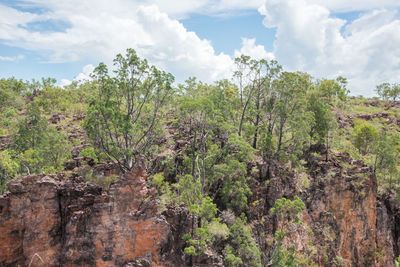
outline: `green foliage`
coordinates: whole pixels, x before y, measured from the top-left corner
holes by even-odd
[[[271,118],[271,110],[274,108],[270,105],[274,102],[275,98],[273,88],[274,81],[280,74],[282,67],[274,60],[270,61],[264,60],[266,59],[256,60],[246,55],[242,55],[239,57],[235,58],[235,62],[236,68],[234,73],[234,77],[237,81],[239,89],[240,101],[240,115],[238,125],[238,135],[242,136],[242,129],[246,127],[246,122],[249,121],[251,126],[246,129],[253,129],[249,132],[253,135],[253,147],[257,149],[258,135],[258,129],[268,117]]]
[[[91,182],[93,182],[106,188],[110,188],[110,185],[116,181],[118,177],[117,175],[101,176],[93,176],[93,171],[89,169],[85,176],[85,180]]]
[[[215,165],[215,176],[219,179],[223,181],[223,186],[221,191],[221,195],[223,202],[226,206],[226,207],[236,211],[236,213],[239,214],[247,209],[247,198],[251,193],[251,191],[247,184],[246,173],[246,165],[242,163],[235,159],[227,159],[226,163],[217,165]]]
[[[236,134],[232,134],[231,136],[230,134],[227,144],[227,148],[230,155],[235,159],[241,162],[251,162],[254,158],[254,154],[256,150],[241,137]]]
[[[307,77],[300,73],[284,72],[276,82],[275,80],[276,96],[275,110],[277,123],[276,126],[276,132],[277,140],[276,153],[282,157],[284,150],[290,151],[288,155],[295,155],[300,154],[304,144],[308,142],[310,125],[309,121],[311,118],[310,114],[305,110],[306,104],[306,93],[310,88],[311,85]]]
[[[12,107],[16,108],[21,107],[23,103],[22,94],[26,89],[26,87],[25,83],[20,80],[18,80],[14,78],[10,78],[8,79],[0,79],[0,111],[7,107]]]
[[[376,91],[378,95],[379,96],[384,100],[388,100],[390,99],[394,101],[395,101],[399,98],[400,94],[400,84],[396,83],[391,84],[386,82],[376,86]]]
[[[367,122],[360,122],[354,127],[353,132],[353,142],[356,148],[359,149],[360,153],[365,154],[370,152],[372,147],[373,147],[374,142],[378,139],[379,134],[377,129],[372,125]]]
[[[24,103],[22,95],[26,88],[26,84],[20,80],[16,80],[15,78],[10,78],[8,79],[0,79],[0,135],[6,135],[12,133],[15,129],[16,124],[18,117],[18,110],[23,108]]]
[[[224,256],[224,263],[228,266],[261,266],[261,254],[253,237],[252,236],[251,228],[246,225],[246,218],[243,216],[237,218],[234,223],[230,227],[230,232],[229,236],[228,243],[223,252]]]
[[[319,97],[317,92],[310,94],[307,101],[307,109],[313,114],[313,118],[310,122],[310,138],[315,140],[319,144],[325,144],[329,131],[335,128],[336,124],[336,121],[332,112],[330,105],[326,103]]]
[[[288,220],[292,220],[297,223],[300,221],[300,216],[301,212],[305,209],[305,205],[301,199],[297,196],[295,196],[293,200],[288,200],[290,199],[283,198],[276,200],[276,201],[273,207],[270,211],[271,214],[277,216],[278,219]]]
[[[96,163],[98,162],[98,158],[95,150],[93,147],[88,147],[84,148],[80,153],[79,156],[84,157],[88,157],[93,159]]]
[[[203,224],[205,219],[206,222],[208,222],[215,218],[217,212],[217,208],[210,197],[208,196],[207,196],[200,199],[200,203],[196,203],[189,206],[189,211],[194,214],[198,215],[202,220]]]
[[[389,188],[392,188],[392,184],[393,180],[398,180],[399,176],[398,165],[398,160],[400,153],[400,137],[398,133],[391,133],[387,130],[383,130],[373,145],[372,154],[374,155],[373,166],[374,171],[378,178],[382,182],[386,182],[388,179]]]
[[[206,247],[211,247],[216,240],[222,240],[226,239],[229,232],[228,227],[224,224],[220,222],[220,219],[215,218],[217,212],[217,208],[210,197],[202,197],[200,193],[197,199],[190,199],[186,196],[187,197],[183,198],[187,200],[186,204],[189,204],[189,210],[192,215],[192,219],[194,218],[193,216],[196,215],[201,225],[195,229],[192,229],[193,235],[187,234],[184,237],[185,241],[190,245],[185,248],[184,252],[189,255],[200,255],[205,252]],[[192,178],[189,175],[188,178]]]
[[[336,80],[332,80],[326,79],[320,80],[317,84],[318,91],[320,92],[320,96],[321,96],[327,100],[325,101],[332,104],[332,100],[338,99],[342,101],[346,100],[347,96],[349,92],[346,87],[347,83],[347,79],[341,76],[339,76]]]
[[[224,256],[224,264],[227,266],[231,267],[242,266],[243,264],[243,262],[241,258],[236,256],[235,253],[234,249],[229,245],[227,245],[224,250],[223,252]]]
[[[212,219],[207,225],[207,229],[210,234],[214,240],[224,240],[228,237],[230,232],[228,226],[224,223],[222,223],[220,222],[220,218],[214,218],[216,219]]]
[[[46,119],[42,117],[41,112],[38,106],[35,102],[33,102],[27,106],[26,117],[19,122],[17,132],[13,137],[12,147],[16,152],[15,158],[18,160],[23,172],[27,171],[28,174],[41,173],[53,173],[62,170],[64,161],[70,157],[70,145],[66,136],[58,132],[53,126],[49,125]]]
[[[399,267],[400,265],[400,256],[394,261],[396,262],[394,262],[396,267]]]
[[[107,66],[102,63],[95,69],[94,76],[97,94],[91,101],[88,110],[88,114],[84,122],[84,127],[94,145],[106,154],[112,160],[117,161],[122,171],[130,171],[138,164],[139,156],[146,156],[147,153],[151,153],[153,145],[158,141],[158,129],[160,109],[171,90],[171,83],[175,80],[173,76],[148,65],[147,61],[139,58],[133,49],[128,49],[125,57],[120,54],[114,59],[115,71],[115,76],[110,76]]]
[[[201,184],[198,180],[194,179],[191,175],[188,174],[184,176],[179,178],[179,181],[175,188],[177,188],[180,201],[184,203],[189,207],[198,203],[202,196],[201,191]]]
[[[143,162],[150,162],[162,144],[178,153],[167,153],[168,157],[154,168],[161,172],[149,176],[148,184],[157,190],[160,211],[170,204],[183,204],[187,206],[192,224],[190,233],[185,234],[185,255],[198,256],[210,250],[223,255],[225,266],[261,266],[261,254],[244,215],[235,217],[248,211],[248,200],[252,194],[250,182],[257,184],[256,178],[270,172],[269,166],[290,161],[290,168],[305,175],[299,179],[305,189],[309,184],[303,152],[312,144],[324,144],[329,152],[330,139],[334,148],[372,165],[380,185],[389,185],[389,189],[397,189],[400,178],[398,165],[400,139],[397,132],[399,128],[395,122],[400,113],[395,105],[358,98],[347,99],[346,78],[314,80],[307,73],[283,71],[276,61],[256,60],[244,55],[235,60],[234,82],[222,80],[209,84],[191,78],[173,90],[173,76],[157,69],[138,57],[134,50],[128,49],[125,56],[117,55],[112,72],[102,62],[96,69],[91,82],[77,83],[61,88],[56,86],[54,79],[49,78],[38,81],[24,82],[14,79],[0,79],[0,135],[11,135],[11,145],[0,153],[0,194],[6,190],[5,182],[19,175],[56,172],[63,169],[63,163],[69,156],[70,145],[65,136],[48,123],[44,114],[67,114],[59,126],[64,129],[77,126],[76,116],[72,119],[71,113],[87,115],[82,125],[94,147],[88,147],[81,151],[80,156],[93,158],[96,162],[110,160],[117,163],[123,172],[128,172]],[[309,255],[301,255],[288,241],[289,236],[305,229],[301,215],[306,206],[299,197],[290,200],[283,198],[277,200],[270,212],[278,228],[269,243],[271,254],[266,257],[270,266],[312,266]],[[77,173],[87,180],[109,187],[118,176],[95,176],[90,166],[82,166]],[[398,100],[400,92],[399,85],[386,83],[377,86],[377,92],[384,99]],[[354,129],[350,129],[351,116],[385,112],[383,108],[388,109],[385,116],[375,116],[371,123],[356,121]],[[343,113],[341,128],[336,131],[336,118],[333,111],[339,116]],[[86,140],[75,139],[74,146],[86,144]],[[262,203],[261,198],[252,199],[254,207]],[[378,134],[382,122],[388,125]],[[340,264],[342,258],[336,257],[336,264]],[[352,113],[346,118],[346,109]],[[331,170],[326,177],[333,177]],[[18,120],[23,112],[27,115]],[[218,215],[224,218],[224,224]]]
[[[296,248],[293,246],[285,246],[284,241],[289,232],[296,228],[296,225],[302,224],[301,217],[301,212],[305,209],[305,205],[299,197],[295,196],[293,200],[283,198],[276,200],[276,201],[272,209],[271,207],[270,213],[275,216],[280,227],[274,234],[272,247],[272,251],[269,258],[269,263],[275,266],[297,266],[298,264]]]
[[[5,107],[2,109],[0,109],[0,135],[6,135],[14,131],[16,127],[18,118],[18,110],[14,107]]]
[[[5,194],[3,193],[7,190],[6,183],[6,182],[16,176],[20,167],[18,161],[14,160],[11,155],[13,153],[8,150],[3,150],[5,151],[0,151],[0,195]]]

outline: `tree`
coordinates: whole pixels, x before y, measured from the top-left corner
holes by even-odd
[[[372,125],[367,122],[361,122],[356,125],[353,130],[353,142],[355,146],[359,151],[361,154],[365,154],[369,153],[371,148],[373,147],[374,143],[378,138],[379,134],[377,129]]]
[[[254,133],[252,145],[256,150],[259,132],[259,129],[264,122],[264,120],[268,119],[269,124],[268,128],[270,132],[272,132],[273,124],[273,114],[275,98],[273,85],[275,79],[277,79],[279,75],[282,68],[281,66],[277,64],[277,61],[273,60],[269,62],[265,60],[260,60],[255,62],[255,70],[257,74],[256,78],[257,80],[257,85],[255,88],[255,92],[253,101],[253,111],[254,115],[251,119],[253,123],[254,129]]]
[[[384,100],[388,100],[391,99],[394,101],[396,101],[400,96],[400,84],[396,83],[391,84],[386,82],[376,86],[376,91],[379,97],[380,97]]]
[[[224,262],[226,266],[245,266],[258,267],[262,266],[261,261],[261,254],[253,237],[250,226],[246,225],[246,218],[243,213],[242,216],[237,218],[234,223],[230,227],[230,232],[228,242],[226,246],[223,251],[224,257]]]
[[[341,76],[340,76],[335,79],[337,80],[327,79],[323,79],[318,82],[317,85],[318,90],[320,94],[324,99],[325,97],[325,103],[333,104],[333,100],[338,99],[343,100],[341,101],[345,100],[349,92],[349,91],[346,87],[347,83],[347,79]]]
[[[6,182],[16,176],[17,172],[20,167],[17,161],[11,157],[10,152],[7,150],[3,150],[5,151],[0,151],[0,195],[4,194],[7,188],[6,187]]]
[[[302,224],[301,216],[304,209],[305,209],[305,205],[299,197],[295,196],[293,200],[287,199],[285,198],[277,199],[273,207],[269,212],[276,218],[276,224],[279,225],[279,229],[274,232],[273,242],[268,264],[267,266],[297,266],[296,254],[296,250],[295,246],[291,246],[284,248],[283,244],[285,239],[290,232],[295,230],[297,226]]]
[[[309,123],[308,124],[309,117],[305,109],[305,96],[310,86],[309,81],[301,73],[283,72],[279,79],[275,81],[276,95],[276,100],[275,109],[277,121],[276,131],[277,133],[277,147],[276,152],[280,153],[284,146],[292,145],[292,150],[293,152],[302,146],[303,142],[307,139]]]
[[[186,94],[180,99],[180,103],[178,111],[178,118],[182,125],[187,125],[188,129],[188,136],[190,140],[190,146],[187,151],[190,155],[191,165],[191,175],[201,181],[202,187],[201,193],[203,193],[206,186],[206,162],[209,157],[208,157],[207,153],[210,146],[209,140],[216,123],[214,118],[215,112],[212,101],[209,96],[211,86],[196,82],[194,78],[188,80],[184,88]]]
[[[379,136],[372,146],[372,154],[374,155],[373,166],[373,170],[376,175],[383,178],[389,177],[389,189],[392,185],[393,176],[397,176],[399,173],[397,168],[399,153],[400,155],[400,138],[398,134],[390,134],[385,128],[379,135]]]
[[[252,123],[254,127],[253,147],[256,149],[258,129],[262,119],[262,110],[269,104],[268,102],[271,95],[271,87],[275,78],[277,77],[281,70],[281,66],[274,60],[269,62],[264,59],[258,60],[252,59],[248,56],[242,55],[235,59],[236,69],[234,76],[237,80],[239,88],[241,108],[241,112],[238,130],[238,135],[242,136],[242,130],[246,115],[251,105],[253,109]]]
[[[14,78],[11,78],[7,79],[0,79],[0,112],[7,107],[18,107],[22,105],[22,99],[21,94],[25,91],[26,87],[25,83],[20,80],[18,80]]]
[[[332,111],[332,109],[334,97],[338,95],[341,95],[340,99],[344,99],[346,97],[346,93],[338,83],[332,80],[324,80],[317,83],[308,95],[307,100],[307,110],[311,112],[312,116],[312,120],[310,122],[310,135],[311,141],[316,141],[317,144],[326,144],[326,160],[328,160],[329,150],[329,143],[330,131],[336,128],[337,124],[335,116]]]
[[[21,166],[30,174],[43,172],[48,173],[53,173],[62,170],[64,161],[70,157],[70,145],[67,138],[64,134],[58,132],[54,126],[48,124],[46,118],[41,115],[40,109],[36,102],[32,102],[27,106],[26,117],[19,121],[17,132],[13,137],[11,146],[15,151],[15,157]]]
[[[216,193],[220,193],[223,206],[232,209],[238,214],[245,211],[247,208],[248,197],[252,193],[247,183],[248,177],[247,179],[246,163],[253,160],[253,155],[255,151],[248,143],[243,140],[243,138],[233,133],[229,138],[228,142],[224,150],[224,155],[222,156],[221,163],[212,166],[213,173],[213,177],[221,186],[221,191]]]
[[[175,78],[170,74],[148,65],[147,61],[139,58],[133,49],[128,49],[125,56],[118,54],[114,61],[115,71],[115,76],[111,76],[106,65],[102,63],[95,69],[93,77],[97,88],[97,96],[91,100],[88,110],[88,114],[84,122],[84,127],[94,145],[105,153],[109,159],[116,161],[122,172],[129,172],[137,165],[140,157],[151,152],[151,148],[157,141],[158,134],[157,130],[160,111],[165,102],[167,96],[172,90],[171,85]]]

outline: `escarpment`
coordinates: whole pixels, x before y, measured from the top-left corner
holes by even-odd
[[[168,263],[162,258],[161,249],[170,234],[170,227],[164,217],[157,215],[157,206],[146,185],[144,172],[136,172],[123,177],[113,184],[107,192],[99,186],[93,183],[84,183],[65,181],[62,176],[28,176],[9,183],[10,192],[0,198],[0,227],[1,231],[0,240],[0,266],[81,266],[160,266]]]
[[[0,251],[0,266],[183,266],[189,262],[183,252],[184,244],[182,237],[191,228],[188,213],[184,206],[168,207],[164,212],[159,213],[154,190],[148,188],[145,171],[136,172],[122,176],[107,188],[92,183],[65,178],[63,174],[30,176],[9,182],[8,187],[10,191],[0,198]],[[308,162],[308,185],[299,191],[295,177],[280,167],[273,170],[268,183],[253,184],[253,200],[258,199],[257,205],[253,205],[249,211],[249,222],[258,245],[262,253],[265,266],[271,247],[269,241],[277,227],[277,222],[268,214],[271,204],[277,199],[283,197],[291,198],[297,191],[307,206],[303,213],[304,224],[290,234],[285,242],[296,246],[298,250],[308,254],[319,266],[331,266],[332,261],[345,266],[394,266],[393,259],[399,254],[400,240],[400,207],[391,195],[377,197],[376,179],[370,168],[364,165],[362,161],[353,161],[345,154],[337,154],[327,161],[319,158],[310,158]],[[222,265],[213,254],[201,260],[212,266]]]

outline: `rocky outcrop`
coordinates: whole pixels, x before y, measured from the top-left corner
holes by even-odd
[[[392,263],[393,259],[398,257],[400,253],[400,205],[394,194],[386,194],[388,195],[381,196],[377,204],[377,249],[378,255],[381,259],[382,262]]]
[[[189,232],[194,222],[185,206],[169,206],[160,213],[157,209],[157,200],[153,191],[147,187],[145,171],[138,171],[121,177],[106,188],[74,176],[66,177],[72,170],[68,170],[58,175],[29,176],[9,182],[8,187],[10,191],[0,198],[0,266],[188,266],[191,262],[195,266],[223,266],[221,256],[210,248],[211,253],[191,258],[183,254],[185,245],[183,235]],[[308,156],[304,173],[294,173],[290,165],[281,166],[276,162],[255,162],[249,169],[258,169],[249,181],[253,194],[249,200],[248,221],[253,230],[253,235],[261,251],[264,265],[268,265],[272,237],[281,223],[268,212],[278,198],[299,196],[307,206],[302,215],[304,224],[287,232],[286,246],[294,245],[298,251],[321,266],[394,266],[394,260],[400,252],[400,205],[393,195],[378,196],[376,179],[371,170],[361,161],[354,161],[346,154],[331,154],[327,162],[324,157]],[[92,169],[107,176],[118,173],[111,165],[99,164]],[[74,170],[91,161],[86,158],[77,158],[69,168]]]
[[[58,176],[28,176],[18,180],[11,181],[8,185],[10,192],[0,198],[0,251],[0,266],[76,266],[158,266],[168,264],[166,259],[162,258],[163,252],[169,252],[165,244],[171,237],[171,230],[167,220],[157,212],[157,207],[151,194],[147,188],[145,180],[146,176],[144,172],[137,172],[120,179],[111,186],[107,192],[95,184],[91,183],[75,183]]]
[[[325,264],[329,262],[339,262],[347,266],[377,266],[390,263],[384,263],[376,256],[377,248],[376,232],[377,217],[376,213],[377,199],[377,188],[376,179],[370,168],[364,165],[362,161],[352,161],[347,154],[334,155],[328,162],[319,161],[317,165],[311,161],[310,171],[311,171],[313,185],[308,193],[306,202],[308,214],[310,218],[310,226],[314,233],[316,246],[320,256],[317,260],[319,264]]]
[[[394,196],[378,197],[376,179],[371,169],[361,161],[352,160],[348,154],[331,154],[327,162],[325,156],[317,157],[309,155],[307,162],[307,172],[300,174],[288,171],[291,167],[282,168],[272,162],[268,167],[261,165],[260,169],[271,169],[267,185],[263,182],[255,183],[251,202],[256,204],[250,206],[249,217],[253,219],[252,225],[254,235],[263,253],[263,261],[266,266],[272,251],[271,240],[280,223],[270,216],[268,212],[277,199],[284,197],[290,199],[299,194],[306,206],[302,216],[304,224],[287,232],[288,236],[285,242],[287,246],[295,246],[298,252],[311,259],[320,266],[394,266],[394,259],[399,255],[400,241],[400,205],[394,200]],[[265,172],[261,175],[261,181],[269,175]]]

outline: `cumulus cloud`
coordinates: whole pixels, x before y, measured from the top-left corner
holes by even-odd
[[[395,8],[400,8],[400,2],[397,0],[378,0],[380,1],[372,0],[328,0],[330,1],[322,0],[308,0],[309,3],[324,6],[330,10],[334,12],[343,12],[360,11],[364,11],[374,9],[380,9],[384,7],[388,9]]]
[[[187,31],[179,21],[160,11],[156,5],[141,5],[142,1],[117,0],[112,2],[95,0],[82,2],[77,0],[65,1],[32,0],[24,2],[32,6],[46,8],[47,12],[40,14],[26,13],[13,8],[1,6],[0,11],[5,7],[4,17],[0,16],[0,39],[9,45],[39,52],[50,62],[65,62],[85,59],[94,62],[102,60],[109,64],[117,53],[123,53],[125,49],[131,47],[135,49],[141,57],[147,58],[152,63],[178,76],[178,81],[182,81],[189,76],[195,76],[206,81],[227,77],[232,64],[232,58],[224,53],[216,54],[209,40],[200,39],[195,33]],[[51,32],[41,31],[35,31],[26,26],[35,21],[48,22],[53,19],[65,22],[68,28]]]
[[[266,51],[263,45],[256,45],[256,39],[254,38],[244,38],[243,36],[242,41],[242,48],[239,50],[235,50],[234,55],[236,57],[240,57],[241,54],[246,55],[251,57],[255,59],[265,59],[270,60],[274,59],[274,54]]]
[[[82,72],[81,72],[77,75],[75,77],[73,80],[73,81],[66,79],[61,79],[59,86],[63,87],[72,84],[72,82],[75,82],[82,83],[86,81],[90,81],[92,80],[91,75],[93,72],[95,68],[92,64],[88,64],[83,67]]]
[[[137,0],[86,0],[55,1],[47,0],[26,0],[16,2],[35,9],[24,10],[42,10],[35,13],[21,10],[0,4],[0,42],[7,45],[37,52],[47,61],[52,62],[86,61],[95,63],[101,61],[110,64],[117,53],[123,53],[128,46],[134,48],[140,56],[148,59],[153,64],[176,75],[179,83],[191,75],[208,82],[230,77],[233,64],[233,56],[247,54],[255,58],[275,58],[288,70],[303,70],[315,76],[333,78],[339,75],[349,78],[351,93],[371,95],[376,84],[384,81],[395,82],[400,75],[400,23],[398,11],[400,1],[396,0],[264,0],[189,0],[185,1]],[[199,38],[195,32],[189,32],[179,20],[194,13],[212,15],[228,14],[233,12],[259,8],[259,13],[265,16],[264,23],[266,27],[276,29],[273,51],[266,51],[264,46],[254,39],[242,38],[242,47],[235,50],[234,55],[217,54],[209,40]],[[61,21],[64,27],[50,31],[41,31],[30,25],[51,23],[53,21]],[[339,12],[359,12],[359,17],[351,22],[338,17]],[[2,56],[0,60],[12,61],[16,57]],[[83,77],[83,72],[76,77]]]
[[[249,0],[245,1],[241,0],[184,0],[186,1],[178,0],[148,0],[147,2],[152,4],[156,4],[160,9],[162,11],[173,17],[178,18],[184,18],[193,13],[201,14],[214,15],[225,15],[239,11],[247,10],[251,9],[255,10],[263,4],[264,0]]]
[[[347,21],[333,16],[331,10],[320,1],[312,0],[266,0],[264,5],[258,11],[265,16],[264,25],[269,28],[276,28],[276,39],[274,43],[274,54],[280,63],[292,70],[299,70],[306,71],[315,76],[332,78],[339,75],[349,78],[349,86],[353,94],[361,94],[372,95],[376,84],[385,81],[395,81],[400,75],[400,22],[396,11],[385,9],[376,9],[361,13],[360,17],[353,21]],[[337,4],[336,9],[340,7],[342,1],[331,1]]]

